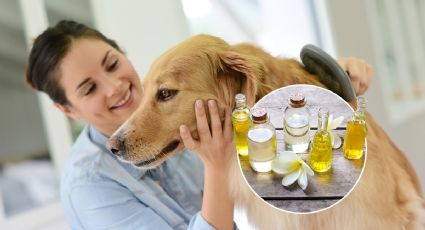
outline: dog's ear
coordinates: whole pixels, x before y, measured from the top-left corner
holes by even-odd
[[[224,51],[219,54],[221,62],[226,67],[232,70],[239,72],[243,78],[241,80],[241,93],[245,94],[247,101],[248,106],[253,106],[256,101],[256,97],[258,89],[258,85],[264,77],[265,71],[265,66],[264,62],[260,59],[256,57],[249,55],[244,54],[234,51]]]

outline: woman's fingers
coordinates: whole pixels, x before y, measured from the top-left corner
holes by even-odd
[[[370,65],[365,62],[365,61],[362,60],[357,63],[356,70],[351,77],[357,82],[358,82],[358,86],[357,95],[361,95],[365,93],[366,89],[367,90],[370,83],[371,75],[369,70],[368,72],[368,69]]]
[[[222,124],[219,113],[220,113],[216,101],[210,99],[207,103],[211,121],[209,125],[207,115],[201,100],[197,100],[195,104],[195,109],[196,121],[199,138],[199,140],[194,140],[189,131],[185,125],[180,126],[180,134],[184,144],[187,149],[194,150],[197,152],[204,164],[205,168],[209,168],[214,170],[223,171],[228,170],[231,155],[234,151],[233,132],[230,111],[226,110],[225,119],[224,123]]]
[[[223,136],[225,140],[232,140],[233,136],[233,130],[231,116],[231,111],[228,109],[226,109],[225,112],[225,118],[223,130]]]
[[[373,70],[372,66],[362,59],[350,57],[348,58],[343,58],[343,57],[338,59],[338,62],[342,67],[344,69],[348,72],[350,77],[352,81],[353,86],[357,95],[361,95],[365,93],[369,86],[372,78],[373,76]]]
[[[367,78],[368,78],[366,74],[366,63],[362,60],[357,61],[359,62],[351,61],[354,63],[351,65],[351,69],[350,71],[351,75],[350,76],[356,83],[357,88],[356,89],[357,95],[361,95],[364,94],[365,88],[366,90]]]
[[[220,137],[222,134],[222,126],[219,115],[217,104],[215,100],[208,100],[208,104],[211,122],[211,130],[213,138],[216,137]]]
[[[197,128],[200,140],[203,141],[207,141],[211,139],[211,135],[207,119],[204,107],[202,100],[196,100],[195,105],[195,112],[196,116]]]
[[[370,64],[366,64],[366,68],[365,72],[366,70],[365,76],[367,76],[364,82],[363,89],[362,87],[363,94],[368,89],[370,84],[372,80],[374,75],[374,71],[372,66]]]
[[[197,100],[195,103],[195,113],[196,117],[197,129],[199,137],[199,140],[194,140],[191,135],[189,130],[188,130],[187,126],[183,125],[180,126],[180,135],[186,148],[192,150],[206,148],[210,149],[219,145],[223,143],[230,143],[233,139],[233,130],[231,118],[231,112],[229,109],[225,109],[225,119],[223,124],[220,118],[218,106],[216,100],[207,100],[208,108],[210,116],[211,123],[209,125],[208,122],[206,112],[202,100]]]
[[[349,73],[350,76],[352,81],[351,82],[354,89],[356,93],[356,95],[361,95],[360,90],[360,82],[356,80],[355,80],[351,77],[351,73]]]
[[[190,150],[194,150],[198,148],[199,146],[199,142],[195,141],[192,137],[187,126],[183,125],[181,125],[179,129],[180,131],[180,137],[181,137],[185,147]]]

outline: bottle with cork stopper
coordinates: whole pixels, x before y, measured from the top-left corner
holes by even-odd
[[[251,166],[255,171],[260,172],[267,172],[271,171],[271,164],[276,156],[276,133],[275,128],[269,121],[267,112],[265,108],[256,108],[251,110],[253,124],[248,131],[248,143],[249,161]]]
[[[286,150],[290,150],[296,153],[306,153],[309,147],[310,137],[310,113],[307,107],[307,101],[304,94],[300,93],[301,92],[290,95],[288,102],[288,106],[285,108],[284,115],[283,123],[284,133],[284,142]]]

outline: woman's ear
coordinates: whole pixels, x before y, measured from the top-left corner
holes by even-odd
[[[247,101],[248,106],[253,106],[256,101],[257,89],[257,85],[261,80],[264,76],[265,70],[265,65],[261,59],[251,56],[243,54],[233,51],[226,51],[219,54],[221,60],[225,66],[242,74],[243,78],[241,88],[241,93],[245,94]]]
[[[67,116],[75,120],[80,120],[81,118],[81,116],[71,107],[67,105],[62,105],[58,103],[54,103],[54,106],[57,108]]]

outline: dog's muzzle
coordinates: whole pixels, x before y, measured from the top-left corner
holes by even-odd
[[[106,147],[115,155],[119,157],[124,157],[126,150],[125,146],[125,142],[123,138],[121,137],[120,133],[117,133],[110,137],[108,141],[107,142]]]

